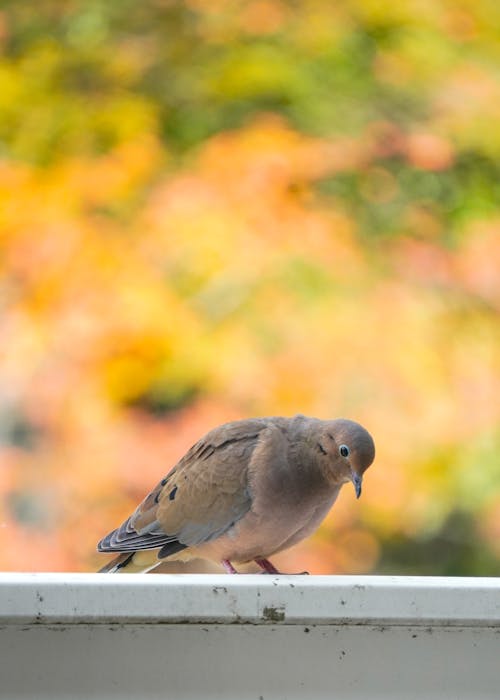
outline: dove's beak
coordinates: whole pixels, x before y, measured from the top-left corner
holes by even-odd
[[[352,480],[355,490],[357,500],[360,496],[362,491],[362,477],[357,474],[353,472],[352,475]]]

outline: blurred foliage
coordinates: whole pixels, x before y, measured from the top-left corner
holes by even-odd
[[[252,415],[305,413],[325,417],[345,415],[361,421],[373,434],[379,451],[359,505],[348,488],[316,536],[275,560],[281,566],[314,571],[498,575],[500,548],[500,129],[500,4],[487,0],[324,1],[242,0],[121,0],[41,0],[36,4],[4,0],[0,12],[0,495],[0,567],[21,570],[86,570],[103,562],[94,552],[95,541],[123,518],[198,437],[219,422]]]

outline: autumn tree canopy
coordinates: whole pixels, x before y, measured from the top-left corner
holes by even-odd
[[[5,0],[0,11],[0,289],[0,568],[22,570],[91,570],[104,561],[94,551],[96,541],[123,518],[196,439],[219,422],[247,416],[303,413],[325,417],[347,416],[367,425],[378,446],[360,503],[348,488],[316,536],[276,562],[321,573],[497,574],[500,551],[500,164],[500,5],[484,0],[439,0],[429,4],[364,0],[290,3],[280,0],[121,0],[42,0],[35,5]]]

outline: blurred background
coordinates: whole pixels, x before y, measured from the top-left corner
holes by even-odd
[[[0,568],[6,570],[93,571],[109,559],[95,553],[96,540],[120,523],[195,440],[220,422],[258,415],[303,413],[325,418],[347,416],[364,424],[375,437],[377,455],[358,503],[348,485],[316,536],[273,560],[284,569],[328,573],[496,575],[500,574],[500,6],[491,0],[359,0],[329,1],[244,0],[40,0],[36,3],[3,0],[0,17]],[[198,561],[190,570],[208,570]]]

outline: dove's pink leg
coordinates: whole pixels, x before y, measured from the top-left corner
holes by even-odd
[[[264,573],[272,574],[274,575],[278,574],[287,575],[307,575],[309,572],[301,572],[298,574],[292,574],[281,572],[275,568],[273,564],[269,560],[265,559],[256,559],[254,560],[258,565],[259,567],[263,569]]]
[[[238,574],[238,572],[233,566],[229,560],[225,559],[221,561],[221,563],[227,574]]]
[[[274,567],[274,566],[269,560],[265,559],[255,559],[255,561],[261,569],[262,568],[266,573],[273,574],[280,574],[281,572]]]

